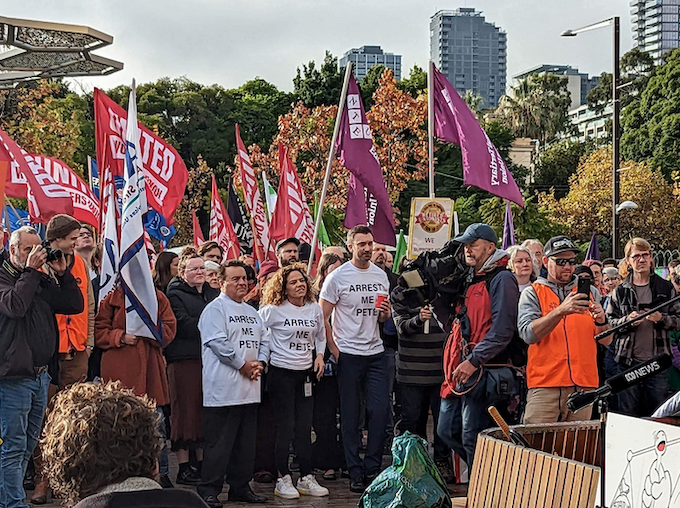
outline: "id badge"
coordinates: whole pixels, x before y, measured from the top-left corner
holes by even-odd
[[[312,384],[311,380],[306,380],[304,384],[304,397],[307,398],[312,397]]]

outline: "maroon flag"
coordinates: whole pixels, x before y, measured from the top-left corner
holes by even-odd
[[[195,210],[192,210],[193,237],[193,243],[197,249],[205,242]]]
[[[225,206],[219,194],[214,173],[212,179],[211,213],[210,222],[209,241],[215,241],[223,250],[223,261],[226,260],[236,259],[240,256],[239,241],[235,233]]]
[[[433,75],[433,98],[434,110],[435,136],[444,141],[456,144],[461,147],[463,162],[464,184],[477,187],[497,196],[514,202],[523,207],[524,203],[519,188],[498,151],[466,104],[446,78],[431,64]]]
[[[349,79],[346,107],[342,114],[337,144],[338,158],[341,164],[352,173],[348,196],[348,204],[344,223],[345,227],[351,228],[359,224],[366,224],[370,226],[375,240],[380,243],[395,246],[396,240],[393,211],[386,188],[382,171],[373,142],[370,128],[368,124],[356,81],[352,74]]]
[[[27,197],[31,222],[47,223],[55,214],[64,214],[73,215],[74,208],[71,194],[37,163],[31,155],[17,145],[4,131],[0,130],[0,161],[10,162],[10,169],[7,176],[7,195],[14,197]],[[15,195],[10,191],[22,189],[20,183],[27,185],[25,195]]]

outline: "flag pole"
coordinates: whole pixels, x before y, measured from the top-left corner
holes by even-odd
[[[429,195],[430,199],[435,199],[434,171],[434,145],[433,141],[434,121],[434,104],[433,89],[434,71],[433,73],[434,64],[430,59],[427,76],[427,82],[428,114],[428,137],[429,189]]]
[[[308,267],[308,274],[311,274],[319,231],[322,218],[322,213],[326,195],[327,189],[329,182],[332,163],[336,153],[336,143],[339,132],[340,125],[346,101],[349,81],[352,71],[352,62],[350,61],[347,65],[345,72],[344,80],[335,123],[326,169],[325,176],[320,198],[319,205],[316,216],[314,232],[311,247],[311,252]]]

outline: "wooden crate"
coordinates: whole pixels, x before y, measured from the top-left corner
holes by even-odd
[[[525,448],[506,441],[499,429],[490,429],[479,434],[466,503],[467,508],[592,508],[595,504],[599,478],[599,422],[577,422],[568,424],[530,425],[512,427],[525,437],[534,448]],[[460,507],[462,500],[456,500]]]

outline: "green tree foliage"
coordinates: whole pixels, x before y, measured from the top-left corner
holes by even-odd
[[[597,147],[597,142],[591,139],[585,142],[575,140],[563,139],[549,145],[539,153],[538,158],[535,164],[532,188],[540,192],[554,191],[555,196],[559,199],[565,196],[569,190],[569,179],[576,171],[583,156],[592,152]]]
[[[564,227],[552,218],[549,210],[543,205],[539,203],[536,195],[524,194],[525,207],[521,208],[517,204],[511,203],[516,243],[521,243],[524,239],[537,238],[543,242],[547,241],[551,237],[563,233]],[[499,236],[503,233],[506,205],[506,201],[498,197],[493,197],[482,200],[479,210],[479,214],[481,221],[493,227]]]
[[[553,140],[557,135],[568,131],[571,125],[568,113],[571,102],[571,98],[567,88],[568,78],[551,74],[544,75],[531,75],[514,86],[511,94],[502,96],[497,112],[508,126],[512,129],[515,137],[526,137],[539,140],[542,146]]]
[[[398,84],[399,89],[408,93],[415,98],[417,98],[419,94],[427,91],[427,71],[416,65],[410,70],[408,78],[402,79]]]
[[[373,95],[378,88],[380,83],[380,80],[387,68],[382,64],[371,67],[359,83],[360,91],[364,107],[367,111],[373,106]]]
[[[636,161],[649,161],[653,167],[661,170],[666,178],[671,178],[674,172],[680,171],[680,50],[676,50],[666,55],[666,63],[656,68],[639,97],[634,100],[623,110],[622,119],[623,133],[621,139],[621,152],[623,157]]]
[[[344,69],[338,69],[338,59],[332,55],[329,51],[326,51],[323,63],[318,70],[316,64],[313,60],[303,66],[302,71],[298,67],[296,76],[293,80],[295,97],[304,103],[304,105],[311,108],[324,105],[328,106],[335,105],[338,103],[342,88]]]

